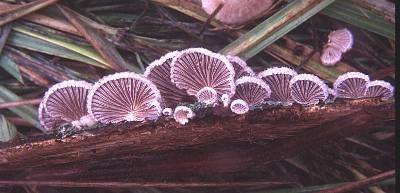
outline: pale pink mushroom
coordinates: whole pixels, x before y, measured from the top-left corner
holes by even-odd
[[[235,76],[234,79],[235,81],[240,78],[244,76],[254,76],[255,74],[253,70],[249,67],[245,61],[240,58],[236,56],[232,56],[228,55],[226,57],[230,63],[231,63],[234,68],[235,72]]]
[[[216,103],[218,99],[221,100],[221,95],[226,94],[230,97],[235,93],[234,75],[235,75],[234,69],[231,63],[226,58],[226,57],[202,48],[190,48],[180,52],[171,62],[171,80],[176,86],[178,88],[186,90],[187,94],[194,96],[197,96],[199,102],[210,104]],[[219,97],[215,97],[215,92]]]
[[[257,18],[263,15],[265,12],[269,10],[275,0],[202,0],[202,7],[206,13],[211,14],[215,11],[220,4],[224,4],[223,5],[222,9],[216,14],[215,19],[224,23],[231,25],[240,25]]]
[[[366,90],[366,87],[369,82],[370,81],[369,76],[359,72],[349,72],[342,75],[337,78],[333,85],[333,89],[335,90],[335,96],[338,98],[347,98],[354,99],[363,98]]]
[[[239,99],[235,99],[237,100],[232,101],[230,108],[232,112],[234,112],[236,114],[244,114],[248,112],[250,108],[249,107],[248,103],[246,101]]]
[[[327,45],[330,46],[332,46],[337,48],[343,53],[347,52],[348,51],[352,48],[353,44],[353,36],[351,32],[348,29],[344,28],[342,29],[336,30],[331,32],[328,36],[328,41]]]
[[[290,93],[292,98],[295,102],[305,106],[315,105],[319,103],[320,100],[324,101],[328,98],[329,94],[328,86],[319,78],[317,76],[310,74],[301,74],[293,77],[290,82]]]
[[[332,46],[325,46],[320,57],[321,62],[325,65],[328,66],[332,66],[341,60],[342,56],[342,52],[336,47]]]
[[[59,118],[54,118],[49,115],[45,110],[43,100],[39,105],[38,111],[38,115],[39,121],[42,127],[47,131],[52,131],[61,125],[62,124],[67,122]]]
[[[103,123],[116,123],[124,121],[140,121],[157,119],[161,114],[161,107],[159,102],[161,97],[159,91],[151,81],[140,75],[130,72],[122,72],[106,76],[96,82],[88,96],[88,111],[95,119]]]
[[[257,76],[267,83],[271,90],[271,96],[268,100],[267,102],[271,104],[280,104],[286,106],[292,105],[293,101],[290,94],[289,85],[290,81],[293,77],[297,75],[297,72],[289,68],[285,67],[275,67],[262,71]]]
[[[176,122],[181,123],[179,124],[184,125],[189,122],[189,119],[192,119],[195,115],[195,113],[189,108],[185,106],[180,106],[176,107],[173,115]]]
[[[79,128],[82,126],[92,126],[97,122],[88,114],[87,107],[87,98],[89,91],[92,87],[92,84],[84,81],[67,80],[54,85],[46,92],[43,101],[44,107],[47,113],[52,117],[56,119],[60,119],[70,123],[74,126]]]
[[[171,81],[171,73],[170,75],[171,67],[171,62],[174,57],[180,52],[178,51],[175,51],[168,53],[160,58],[161,59],[156,60],[149,65],[144,72],[144,76],[155,84],[161,95],[161,106],[164,108],[168,107],[173,108],[180,103],[185,101],[183,100],[188,96],[185,91],[185,90],[177,88]]]
[[[387,100],[393,97],[394,87],[389,83],[385,81],[380,80],[376,80],[368,83],[366,86],[365,96],[371,98],[376,97],[380,97],[384,100]]]
[[[256,77],[244,76],[246,77],[239,78],[236,82],[236,92],[234,96],[231,98],[234,100],[239,99],[244,101],[247,105],[249,107],[262,104],[265,100],[271,96],[271,90],[269,86],[263,81],[260,79]],[[235,109],[237,105],[244,106],[242,105],[246,106],[243,102],[239,101],[241,102],[236,101],[235,103],[231,102],[231,109]],[[237,111],[239,112],[238,110],[232,110],[233,112]],[[244,109],[243,108],[240,112],[244,111]]]

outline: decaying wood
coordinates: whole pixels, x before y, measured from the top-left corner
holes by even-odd
[[[143,178],[156,178],[179,175],[179,180],[192,175],[205,176],[243,171],[251,167],[259,167],[272,161],[294,156],[304,151],[350,136],[367,132],[385,126],[394,124],[394,101],[382,102],[376,99],[367,100],[338,101],[333,104],[311,107],[270,108],[262,110],[256,110],[241,116],[232,114],[228,110],[220,108],[209,109],[197,113],[199,119],[191,120],[188,125],[180,126],[174,120],[162,119],[154,123],[126,124],[111,125],[88,131],[91,135],[81,133],[65,139],[56,139],[54,135],[41,136],[0,145],[0,179],[17,178],[43,180],[48,179],[125,180]],[[16,172],[23,176],[13,176]]]

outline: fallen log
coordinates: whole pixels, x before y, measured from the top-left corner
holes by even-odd
[[[110,125],[88,131],[91,136],[80,133],[64,139],[59,139],[53,135],[41,136],[0,144],[0,179],[31,179],[108,180],[129,180],[150,177],[157,179],[162,179],[167,176],[174,176],[181,175],[177,179],[184,179],[189,176],[197,175],[202,176],[212,176],[218,174],[228,174],[245,170],[251,167],[259,167],[272,161],[294,156],[308,150],[350,136],[367,132],[385,126],[394,124],[394,101],[387,101],[383,102],[376,99],[364,99],[366,100],[340,101],[330,104],[312,107],[268,108],[252,111],[245,115],[235,115],[222,108],[206,109],[197,113],[198,119],[193,120],[185,126],[178,125],[175,121],[164,118],[156,122],[135,124],[129,123]],[[12,175],[16,173],[20,176]]]

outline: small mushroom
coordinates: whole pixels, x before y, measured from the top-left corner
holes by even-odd
[[[168,107],[173,108],[179,104],[179,103],[184,102],[185,98],[188,96],[185,90],[177,88],[171,81],[171,73],[170,75],[171,67],[171,62],[174,57],[180,52],[178,51],[174,51],[169,53],[168,53],[160,58],[161,59],[156,60],[149,64],[144,73],[144,76],[155,84],[161,95],[161,106],[164,108]]]
[[[232,56],[228,55],[226,57],[230,63],[231,63],[234,68],[235,72],[235,76],[234,79],[235,81],[240,78],[244,76],[254,76],[255,74],[253,70],[249,67],[245,61],[240,58],[236,56]]]
[[[363,98],[365,95],[366,87],[369,82],[370,81],[369,76],[359,72],[348,72],[344,74],[343,74],[337,78],[333,85],[333,88],[335,92],[335,96],[338,98],[345,98],[356,99]]]
[[[304,106],[309,106],[318,104],[320,100],[325,101],[328,97],[329,94],[328,87],[321,79],[314,75],[310,74],[301,74],[294,76],[290,81],[290,93],[292,98],[295,102]]]
[[[336,47],[326,45],[328,46],[325,46],[320,57],[321,62],[325,65],[328,66],[332,66],[341,60],[342,56],[342,52]]]
[[[182,125],[184,125],[189,122],[189,119],[192,119],[195,115],[195,113],[189,108],[185,106],[179,106],[177,107],[176,107],[173,115],[175,120]]]
[[[229,25],[240,25],[244,24],[249,21],[253,20],[261,16],[267,12],[270,8],[275,0],[245,0],[247,1],[239,0],[202,0],[202,8],[210,15],[217,9],[220,4],[223,4],[223,6],[219,12],[215,15],[215,19]]]
[[[162,110],[162,114],[166,116],[170,116],[173,115],[173,111],[172,108],[165,108]]]
[[[45,110],[43,101],[41,101],[40,105],[39,103],[38,114],[38,118],[41,125],[46,131],[52,131],[61,125],[62,124],[67,122],[59,118],[54,118],[49,115]]]
[[[250,108],[249,107],[248,103],[246,101],[239,99],[235,99],[237,100],[232,101],[230,108],[232,112],[234,112],[236,114],[244,114],[248,112]]]
[[[68,80],[69,81],[64,81],[54,85],[46,92],[43,101],[45,110],[52,118],[56,119],[60,119],[70,123],[74,126],[79,128],[82,126],[91,126],[96,123],[91,116],[89,116],[86,106],[87,97],[90,89],[92,88],[92,84],[84,81]]]
[[[198,97],[198,102],[202,102],[208,104],[212,104],[216,102],[216,100],[221,100],[221,95],[226,94],[230,97],[235,93],[235,89],[234,78],[235,74],[233,66],[226,58],[226,57],[202,48],[190,48],[180,52],[171,62],[171,79],[177,88],[186,90],[187,94]],[[215,93],[219,96],[215,98]]]
[[[297,75],[297,72],[292,69],[285,67],[274,67],[260,72],[257,76],[267,83],[269,86],[271,90],[271,97],[266,101],[270,104],[274,104],[274,105],[278,104],[281,105],[288,106],[292,105],[293,101],[291,97],[289,87],[289,83],[292,78]]]
[[[377,97],[381,97],[383,101],[384,100],[387,100],[393,97],[394,87],[389,83],[385,81],[380,80],[376,80],[368,83],[366,86],[365,96],[371,98]]]
[[[344,28],[342,29],[336,30],[331,32],[328,36],[328,41],[327,45],[330,46],[332,46],[337,48],[343,53],[347,52],[348,51],[352,48],[353,44],[353,36],[351,32],[348,29]]]
[[[116,123],[124,121],[140,121],[157,119],[161,114],[160,98],[161,98],[159,90],[156,87],[151,81],[142,76],[132,72],[121,72],[110,75],[104,77],[95,83],[88,96],[88,111],[95,119],[103,123]]]
[[[255,77],[246,76],[241,78],[236,81],[236,91],[235,95],[231,98],[234,100],[238,99],[242,100],[246,103],[248,107],[246,112],[248,111],[249,107],[262,104],[265,100],[271,96],[271,90],[269,86],[263,81],[260,79],[256,77]],[[235,103],[231,102],[231,110],[236,113],[237,112],[241,112],[238,114],[246,113],[243,111],[247,108],[239,108],[239,106],[243,105],[246,106],[243,102],[240,102],[236,101]],[[237,105],[239,109],[236,108]]]

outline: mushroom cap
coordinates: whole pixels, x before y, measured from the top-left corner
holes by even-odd
[[[205,12],[209,14],[209,15],[213,13],[216,8],[222,3],[224,5],[220,11],[215,15],[215,19],[224,23],[231,25],[240,25],[257,18],[267,11],[273,4],[274,0],[202,0],[202,7]]]
[[[249,106],[247,102],[243,100],[239,99],[237,99],[233,101],[232,102],[230,106],[231,111],[235,113],[236,114],[244,114],[248,112],[249,110]]]
[[[79,121],[81,117],[88,115],[88,112],[86,106],[87,97],[90,89],[92,88],[92,84],[84,81],[68,80],[56,84],[49,88],[50,89],[46,92],[42,102],[43,102],[45,110],[51,117],[63,120],[68,122]]]
[[[88,112],[98,121],[105,123],[116,123],[124,121],[143,121],[158,118],[161,114],[160,98],[161,98],[159,90],[156,87],[151,81],[142,76],[132,72],[122,72],[109,75],[104,77],[97,82],[96,82],[88,96]]]
[[[246,77],[239,78],[236,82],[236,92],[232,99],[240,99],[244,101],[250,106],[262,104],[265,100],[271,96],[271,90],[269,86],[262,80],[256,77],[244,76]]]
[[[337,30],[331,32],[328,36],[328,43],[327,45],[336,47],[337,48],[343,53],[347,52],[348,51],[352,48],[353,44],[353,36],[351,32],[346,28],[341,29]]]
[[[188,96],[185,91],[185,90],[177,88],[171,81],[171,73],[170,75],[171,67],[171,62],[174,57],[180,52],[178,51],[174,51],[168,53],[160,58],[161,59],[156,60],[149,64],[144,73],[144,76],[152,82],[157,88],[160,92],[161,98],[161,105],[163,108],[168,107],[174,107],[180,103],[184,101],[184,99]]]
[[[173,115],[173,109],[171,108],[165,108],[162,110],[162,114],[166,116],[170,116]]]
[[[333,85],[333,89],[335,90],[335,96],[339,98],[349,98],[354,99],[363,98],[365,93],[366,87],[369,82],[370,81],[369,76],[359,72],[348,72],[344,74],[343,74],[337,78]]]
[[[199,91],[205,87],[213,88],[218,93],[218,100],[224,94],[228,94],[229,96],[233,96],[235,92],[234,78],[235,74],[232,64],[227,60],[225,56],[212,52],[203,48],[190,48],[180,52],[171,62],[171,81],[175,84],[177,88],[186,90],[189,95],[196,96]]]
[[[332,66],[341,60],[342,56],[342,53],[337,47],[333,46],[325,46],[320,57],[321,62],[326,66]]]
[[[253,70],[248,66],[246,62],[239,57],[235,56],[227,55],[226,57],[230,63],[231,63],[234,68],[235,71],[235,75],[234,79],[235,81],[240,78],[244,76],[254,76],[255,74]]]
[[[328,86],[318,77],[314,75],[310,74],[300,74],[293,77],[290,81],[290,93],[293,100],[298,103],[305,106],[314,105],[318,104],[320,100],[324,101],[328,98],[329,94]]]
[[[288,104],[288,105],[293,103],[293,99],[291,97],[289,87],[290,80],[295,76],[297,75],[297,72],[292,69],[285,67],[274,67],[260,72],[257,76],[267,83],[271,90],[271,95],[269,99],[268,100],[272,101],[279,104]]]
[[[214,104],[218,101],[218,97],[217,93],[214,88],[208,87],[203,87],[196,95],[197,101],[207,104]]]
[[[43,101],[43,99],[39,105],[38,112],[38,118],[41,125],[46,131],[52,131],[61,125],[62,124],[67,122],[59,118],[54,118],[49,115],[45,110]]]
[[[181,124],[182,125],[186,125],[184,124],[188,123],[189,119],[192,119],[195,115],[195,113],[189,108],[185,106],[179,106],[175,108],[173,116],[176,121],[177,122]]]
[[[376,80],[370,82],[366,85],[365,96],[373,98],[374,97],[380,97],[384,100],[386,100],[392,97],[393,97],[394,91],[394,87],[389,83],[385,81],[381,80]]]

